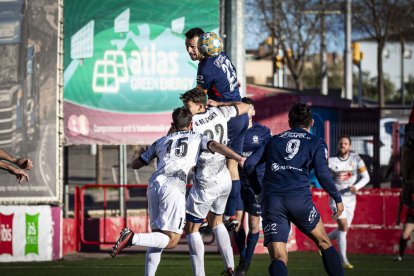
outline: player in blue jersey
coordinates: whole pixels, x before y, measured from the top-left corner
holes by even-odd
[[[241,222],[235,232],[235,238],[238,250],[240,254],[239,264],[236,270],[236,274],[241,276],[246,275],[253,257],[255,248],[258,241],[260,228],[260,217],[262,210],[261,206],[255,193],[249,182],[246,174],[241,169],[239,170],[241,185],[241,191],[236,210],[237,210],[237,220]],[[243,97],[242,102],[251,105],[248,112],[249,118],[249,124],[248,129],[245,135],[244,140],[242,156],[248,157],[271,137],[271,132],[269,128],[259,123],[253,122],[252,118],[255,114],[254,102],[251,98]],[[246,240],[246,233],[242,221],[247,212],[248,214],[248,226],[249,232]],[[256,168],[259,179],[260,184],[264,174],[264,164]]]
[[[199,28],[193,28],[186,32],[186,39],[185,44],[190,57],[193,61],[199,60],[197,75],[197,85],[205,91],[210,99],[220,102],[240,102],[241,100],[236,70],[234,66],[223,51],[218,56],[212,57],[204,57],[197,48],[198,39],[203,35],[203,30]],[[227,165],[231,175],[232,181],[232,189],[229,197],[225,214],[225,224],[228,229],[231,230],[238,226],[238,222],[235,216],[237,203],[240,193],[240,181],[237,163],[229,159]],[[247,114],[230,119],[228,123],[228,141],[227,145],[236,152],[241,154],[243,145],[243,138],[248,126],[248,115]]]
[[[323,262],[326,272],[330,275],[344,275],[339,255],[331,243],[325,231],[320,215],[313,202],[310,187],[310,171],[314,168],[315,174],[322,186],[334,200],[336,204],[336,211],[332,216],[335,220],[340,216],[344,209],[341,197],[331,177],[327,162],[327,146],[323,140],[309,133],[310,128],[313,124],[310,107],[302,103],[298,103],[291,108],[288,116],[291,129],[271,137],[267,142],[246,159],[244,167],[253,185],[258,186],[256,171],[258,165],[265,164],[265,172],[262,184],[262,226],[264,230],[264,244],[268,249],[272,261],[269,267],[269,274],[281,276],[288,274],[287,267],[288,254],[287,245],[291,221],[300,230],[315,242],[321,251]]]

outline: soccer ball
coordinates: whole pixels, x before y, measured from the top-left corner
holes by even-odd
[[[223,44],[221,39],[216,33],[212,32],[206,32],[199,37],[198,42],[198,49],[201,54],[206,57],[213,57],[217,56],[222,52],[223,48]]]

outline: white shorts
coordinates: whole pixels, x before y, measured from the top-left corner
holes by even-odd
[[[344,210],[338,219],[346,219],[347,221],[348,226],[349,228],[351,224],[354,216],[354,213],[356,205],[356,195],[349,195],[351,196],[342,195],[342,199],[344,206]],[[330,199],[330,204],[331,210],[334,212],[336,210],[336,206],[335,202],[331,197]]]
[[[147,190],[148,207],[149,211],[150,225],[152,230],[157,229],[182,234],[185,223],[185,196],[180,189],[180,188],[172,186],[163,186],[155,185]]]
[[[212,185],[207,188],[202,188],[198,187],[196,181],[190,191],[186,201],[186,212],[193,216],[201,219],[206,218],[209,211],[215,214],[220,215],[224,213],[228,198],[232,187],[232,183],[230,174],[226,167],[226,169],[211,178],[212,183],[213,181]]]

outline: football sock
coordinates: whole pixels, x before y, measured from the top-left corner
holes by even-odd
[[[186,235],[186,237],[188,241],[191,262],[193,271],[193,275],[198,276],[204,276],[205,274],[204,261],[204,244],[199,231]]]
[[[343,276],[344,274],[343,270],[339,256],[337,252],[333,246],[332,246],[325,250],[321,250],[323,263],[325,270],[329,276]]]
[[[328,237],[331,239],[329,240],[333,240],[337,239],[338,230],[336,229],[332,231],[328,234]]]
[[[286,276],[288,275],[288,271],[287,267],[283,261],[279,260],[272,260],[272,261],[269,267],[269,275],[272,276]]]
[[[407,243],[409,239],[403,239],[401,236],[399,243],[399,255],[402,257],[406,248],[407,244]]]
[[[153,232],[149,233],[138,233],[134,234],[132,241],[132,244],[139,246],[141,246],[159,248],[163,249],[164,248],[168,245],[169,241],[170,240],[168,236],[163,233],[159,232]]]
[[[225,268],[225,269],[230,268],[234,269],[234,265],[233,250],[231,246],[231,244],[229,234],[223,223],[221,223],[212,229],[215,235],[218,247],[221,254],[224,260]]]
[[[229,196],[227,202],[225,213],[226,216],[234,216],[236,213],[236,209],[240,194],[241,184],[240,185],[240,180],[233,180],[232,183],[232,188]]]
[[[345,263],[349,263],[346,252],[347,250],[347,240],[346,235],[347,237],[347,231],[338,231],[338,245],[342,262]]]
[[[245,244],[246,242],[246,234],[244,228],[240,227],[239,230],[240,231],[234,232],[234,235],[237,247],[238,250],[240,255],[240,259],[243,259],[244,261],[246,250]]]
[[[245,256],[245,260],[246,264],[250,264],[252,259],[254,255],[254,251],[258,241],[259,237],[259,233],[249,233],[247,237],[247,243]]]
[[[161,254],[163,250],[163,249],[158,248],[148,247],[146,255],[145,272],[145,276],[155,276],[156,271],[161,259]]]

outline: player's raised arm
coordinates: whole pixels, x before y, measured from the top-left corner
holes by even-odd
[[[250,108],[250,105],[242,102],[219,102],[212,100],[208,100],[207,103],[208,106],[220,107],[221,106],[235,106],[239,116],[248,112]]]
[[[231,159],[233,159],[237,161],[239,165],[243,168],[244,163],[246,159],[246,158],[241,156],[228,147],[215,141],[211,140],[208,144],[208,148],[210,151],[219,153]]]

